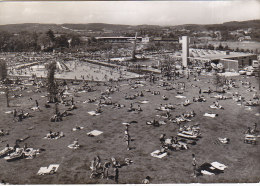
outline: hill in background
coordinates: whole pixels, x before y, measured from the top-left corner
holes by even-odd
[[[240,29],[252,28],[255,29],[260,29],[260,20],[251,20],[249,21],[245,21],[239,22],[235,21],[231,22],[227,22],[222,24],[212,24],[202,25],[192,24],[172,26],[145,25],[125,25],[111,24],[99,23],[77,24],[48,24],[30,23],[18,24],[0,25],[0,31],[7,31],[13,33],[17,33],[22,31],[35,32],[40,33],[40,32],[44,33],[50,29],[54,31],[54,33],[63,33],[80,32],[91,31],[95,32],[100,31],[105,31],[107,30],[112,32],[125,31],[134,30],[132,31],[144,29],[148,30],[150,29],[155,30],[159,30],[163,29],[168,28],[175,30],[180,29],[186,29],[194,31],[213,30],[226,30],[230,31]]]

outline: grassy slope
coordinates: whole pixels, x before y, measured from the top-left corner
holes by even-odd
[[[31,113],[34,117],[30,119],[26,119],[19,123],[12,122],[12,116],[4,113],[4,112],[14,108],[5,108],[5,95],[0,95],[0,108],[1,128],[10,130],[10,135],[1,138],[4,142],[0,143],[1,150],[8,143],[13,146],[15,140],[29,134],[30,138],[26,141],[29,147],[47,149],[34,159],[30,160],[21,160],[7,163],[4,159],[0,159],[1,167],[0,178],[14,184],[58,183],[62,184],[69,183],[115,183],[111,180],[90,179],[89,163],[95,155],[100,155],[103,162],[113,156],[121,160],[127,157],[135,161],[131,166],[120,168],[119,183],[140,183],[148,174],[152,179],[152,183],[191,183],[239,182],[259,182],[260,169],[259,164],[259,145],[254,146],[243,143],[243,133],[248,126],[252,126],[254,122],[259,121],[259,116],[254,115],[260,108],[255,108],[251,111],[246,111],[244,107],[239,106],[232,100],[220,101],[226,110],[213,110],[208,107],[214,100],[206,95],[207,103],[194,103],[186,108],[179,106],[171,113],[175,116],[187,110],[194,110],[198,114],[189,124],[200,123],[203,138],[198,141],[197,145],[191,146],[189,150],[184,151],[172,152],[166,158],[160,159],[151,157],[150,153],[159,148],[159,135],[164,132],[168,137],[177,135],[177,125],[170,123],[156,128],[146,125],[144,121],[151,120],[159,112],[153,109],[163,103],[179,103],[183,100],[175,98],[177,91],[164,91],[147,82],[147,86],[133,90],[126,86],[122,86],[120,91],[111,95],[112,100],[126,105],[126,108],[118,109],[110,109],[110,106],[104,107],[104,111],[100,116],[92,117],[86,112],[96,109],[95,104],[81,103],[89,98],[98,97],[105,87],[97,87],[99,91],[88,93],[81,93],[79,97],[74,98],[79,109],[72,111],[75,115],[64,118],[63,122],[52,123],[48,121],[54,110],[53,105],[51,109],[42,108],[43,112],[32,112],[27,109],[34,105],[34,100],[38,99],[41,108],[47,99],[39,97],[45,93],[34,94],[24,91],[24,97],[12,101],[12,103],[20,103],[24,109]],[[196,178],[189,177],[192,171],[191,158],[192,153],[196,154],[198,163],[218,161],[228,166],[224,173],[216,176],[203,176]],[[136,100],[150,100],[149,104],[141,105],[144,111],[139,114],[130,113],[126,111],[132,101],[123,100],[125,93],[132,94],[148,88],[152,90],[159,90],[170,98],[169,101],[163,101],[160,96],[155,96],[145,92],[145,97]],[[134,140],[131,145],[134,149],[126,152],[126,146],[123,140],[124,126],[120,123],[135,120],[139,122],[130,127],[130,133]],[[53,175],[41,176],[36,175],[39,168],[54,163],[59,163],[60,167],[57,173]],[[56,131],[61,131],[65,132],[65,137],[58,140],[46,140],[42,139],[49,129]],[[227,137],[231,139],[230,145],[217,145],[213,143],[217,137]],[[203,77],[201,82],[188,82],[199,86],[203,89],[214,86],[207,83],[209,77]],[[190,100],[194,96],[198,96],[198,89],[187,86],[188,90],[184,93]],[[79,150],[71,150],[66,146],[73,142],[76,137],[82,146]],[[97,137],[89,137],[85,134],[94,129],[105,132]],[[246,97],[252,97],[252,93],[247,93],[243,87],[231,90],[231,92],[237,91]],[[216,119],[204,117],[203,113],[210,111],[220,114]],[[83,130],[74,132],[70,131],[76,125],[84,126]],[[250,78],[249,80],[256,84],[256,79]],[[33,101],[29,102],[28,97],[33,97]],[[36,127],[32,130],[26,130],[32,126]],[[61,105],[60,110],[65,109]]]

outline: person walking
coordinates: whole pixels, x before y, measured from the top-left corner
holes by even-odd
[[[197,169],[197,162],[195,156],[195,154],[192,154],[192,160],[193,172],[192,176],[195,177],[197,177],[196,171]]]
[[[15,108],[13,111],[13,121],[16,121],[17,114],[17,110]]]
[[[74,105],[74,100],[72,96],[71,101],[71,105]]]
[[[119,175],[119,171],[118,167],[115,167],[114,170],[115,174],[114,178],[116,183],[118,184]]]
[[[125,135],[124,138],[126,142],[127,146],[127,150],[130,150],[130,141],[131,139],[129,134],[129,130],[128,129],[129,125],[126,125]]]
[[[36,99],[35,101],[37,109],[39,106],[38,101]]]
[[[108,160],[107,162],[104,163],[103,168],[103,178],[106,178],[108,181],[109,177],[108,171],[111,164]]]

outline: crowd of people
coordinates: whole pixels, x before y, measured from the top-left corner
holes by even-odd
[[[150,119],[146,124],[158,127],[165,125],[171,125],[176,126],[178,132],[166,139],[166,134],[162,134],[159,139],[160,143],[160,150],[159,154],[168,154],[169,150],[173,151],[186,150],[196,148],[196,146],[190,148],[190,145],[194,145],[201,136],[199,124],[192,124],[197,115],[197,111],[189,108],[195,104],[199,107],[203,104],[213,103],[207,100],[214,99],[213,105],[209,105],[210,107],[219,109],[223,108],[220,104],[227,102],[232,98],[236,102],[245,103],[245,106],[252,106],[259,105],[259,96],[256,91],[255,87],[251,86],[250,82],[241,81],[241,84],[232,78],[226,80],[224,85],[220,91],[214,91],[212,86],[205,83],[208,89],[204,90],[199,87],[194,85],[199,79],[201,72],[197,72],[184,78],[179,77],[167,80],[160,75],[150,74],[148,79],[143,78],[144,81],[132,80],[126,80],[129,92],[123,93],[122,98],[125,103],[123,104],[119,101],[114,100],[112,95],[121,91],[122,83],[116,82],[113,86],[108,83],[103,85],[99,83],[90,83],[84,81],[76,85],[71,84],[67,81],[59,82],[59,90],[56,96],[56,103],[53,104],[46,101],[43,108],[38,99],[30,99],[32,113],[25,112],[23,107],[19,110],[15,109],[12,111],[13,117],[13,122],[21,122],[32,115],[37,115],[36,110],[40,113],[47,111],[44,109],[54,109],[54,115],[50,117],[50,122],[63,122],[63,118],[73,114],[77,114],[77,110],[82,109],[81,105],[87,103],[86,108],[95,105],[96,109],[94,113],[103,114],[109,109],[118,108],[130,113],[139,114],[146,111],[147,107],[143,106],[140,99],[147,99],[154,96],[160,97],[160,105],[156,105],[154,109],[158,115],[149,115]],[[100,156],[95,156],[90,163],[90,178],[93,179],[99,178],[110,179],[112,178],[116,183],[120,183],[119,178],[119,169],[134,162],[127,157],[121,164],[113,157],[102,163]],[[126,144],[126,150],[132,152],[134,146],[132,137],[133,133],[129,133],[131,124],[126,124],[123,136],[120,140]],[[192,176],[198,177],[198,163],[193,152],[190,159]],[[37,92],[34,93],[41,93],[46,82],[35,78],[32,85]],[[50,130],[45,137],[48,139],[58,139],[66,136],[61,132],[54,132]],[[88,97],[88,99],[82,103],[78,101],[77,95],[81,93],[87,94],[93,92],[97,94],[92,98]],[[236,91],[239,86],[247,87],[248,92],[252,98],[247,101],[244,97],[243,92],[239,93]],[[77,137],[68,147],[74,149],[80,149],[81,145]],[[255,124],[252,130],[249,126],[245,134],[250,135],[258,134]],[[189,97],[184,96],[191,86],[197,93]],[[147,176],[140,182],[146,184],[152,181],[151,176]],[[171,94],[185,98],[180,104]],[[98,87],[104,87],[106,90],[98,91]],[[2,130],[0,130],[0,136],[7,134]],[[231,94],[227,95],[229,91],[233,91],[233,95]],[[157,116],[164,119],[160,120],[156,119]],[[113,176],[109,174],[113,168]],[[18,90],[23,92],[25,87]],[[148,101],[143,103],[151,105]],[[220,116],[225,111],[220,111]],[[19,143],[16,143],[14,151]],[[60,107],[65,108],[62,112]],[[134,89],[135,93],[129,91]],[[180,107],[184,112],[179,111]],[[28,148],[24,146],[24,151]],[[24,87],[23,83],[20,87]],[[16,97],[13,99],[20,99]],[[190,125],[187,124],[189,121]]]

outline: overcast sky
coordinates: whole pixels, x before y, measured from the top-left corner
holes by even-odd
[[[240,21],[256,19],[260,19],[260,0],[248,0],[212,1],[207,1],[190,1],[186,2],[182,1],[108,1],[100,1],[68,2],[69,1],[58,2],[0,2],[0,24],[33,23],[55,23],[59,24],[66,23],[100,23],[123,24],[139,25],[140,24],[167,25],[194,24],[208,24],[221,23],[229,21]]]

